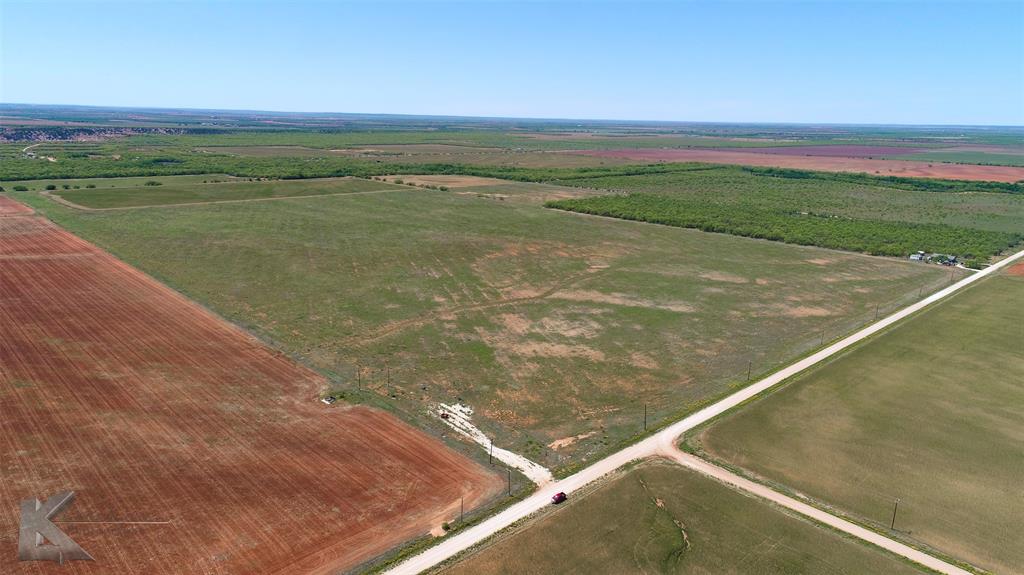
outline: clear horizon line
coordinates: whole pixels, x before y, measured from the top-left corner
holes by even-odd
[[[621,124],[684,124],[739,125],[847,126],[878,127],[967,128],[1024,128],[1024,124],[905,123],[823,121],[741,121],[719,120],[652,120],[609,118],[531,117],[525,116],[425,114],[394,112],[371,112],[297,111],[238,108],[213,108],[191,107],[98,105],[94,104],[49,104],[26,102],[0,102],[0,107],[9,106],[27,106],[61,108],[82,108],[116,110],[214,112],[319,116],[339,115],[345,116],[428,118],[468,120],[491,120],[547,122],[583,122]]]

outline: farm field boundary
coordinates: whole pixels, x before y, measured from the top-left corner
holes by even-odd
[[[890,531],[895,499],[901,499],[894,533],[910,543],[923,544],[997,573],[1012,572],[1024,561],[1024,537],[1017,528],[1024,513],[1024,503],[1017,496],[1024,450],[1017,439],[1023,431],[1020,407],[1024,402],[1024,359],[1021,336],[1024,317],[1019,303],[1024,297],[1024,264],[1018,263],[857,348],[800,376],[771,394],[690,434],[686,447],[715,462],[742,470],[755,480],[802,494],[877,530]]]
[[[860,342],[1018,260],[1024,255],[1022,251],[900,310],[837,342],[749,386],[692,414],[645,439],[595,463],[572,475],[540,489],[533,496],[407,560],[387,572],[392,575],[412,575],[437,565],[487,539],[507,527],[549,505],[551,497],[558,492],[573,492],[635,460],[660,454],[673,453],[676,449],[675,444],[684,433],[744,403],[807,369]],[[933,558],[929,562],[930,567],[950,575],[963,575],[964,569]],[[857,537],[860,533],[854,530],[846,532]]]
[[[169,203],[161,203],[100,208],[94,208],[80,205],[65,199],[61,195],[41,191],[41,195],[53,201],[71,208],[84,211],[96,212],[158,208],[171,208],[217,204],[225,204],[302,199],[325,198],[342,196],[389,193],[407,191],[409,189],[381,189],[375,190],[352,192],[344,192],[308,195],[302,195],[256,198],[225,200],[214,200],[195,202]]]
[[[457,516],[462,500],[468,509],[482,505],[503,489],[501,478],[387,413],[366,407],[326,407],[316,400],[327,384],[322,377],[262,345],[258,340],[96,247],[35,215],[13,215],[19,204],[0,195],[0,413],[0,459],[5,463],[0,498],[7,503],[73,489],[78,497],[62,528],[97,560],[65,564],[67,574],[189,574],[199,572],[292,573],[332,573],[354,567]],[[17,505],[0,505],[0,547],[15,549],[18,530]],[[0,573],[19,575],[43,573],[42,565],[2,554]],[[143,521],[146,525],[127,526],[103,521]]]
[[[703,162],[715,164],[728,164],[790,168],[834,172],[860,172],[878,175],[984,181],[1017,182],[1024,180],[1024,167],[942,163],[937,161],[933,163],[907,160],[894,160],[822,156],[790,155],[703,149],[617,149],[613,150],[577,150],[569,153],[646,162]]]

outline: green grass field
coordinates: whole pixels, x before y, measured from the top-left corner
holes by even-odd
[[[645,402],[652,426],[745,383],[749,367],[753,376],[780,365],[872,319],[878,308],[882,314],[950,281],[950,270],[933,266],[566,213],[542,208],[540,199],[557,187],[539,186],[534,202],[520,188],[518,201],[489,198],[486,187],[463,193],[415,189],[405,192],[100,212],[75,211],[33,194],[24,195],[51,218],[237,322],[249,327],[335,377],[337,388],[385,396],[405,417],[435,431],[441,423],[424,413],[435,402],[465,401],[476,410],[475,422],[502,445],[556,468],[585,461],[640,432]],[[509,194],[509,186],[500,184],[493,192]],[[576,437],[555,449],[547,444]]]
[[[278,198],[385,191],[407,191],[409,187],[369,180],[350,178],[328,178],[312,180],[251,181],[223,180],[216,183],[205,183],[194,181],[182,183],[173,182],[163,185],[112,186],[108,188],[57,190],[51,193],[76,205],[94,209],[103,209],[210,202]],[[160,181],[157,179],[145,179],[145,181]]]
[[[937,162],[945,162],[971,164],[1017,166],[1024,166],[1024,152],[1018,154],[971,151],[946,151],[939,149],[931,151],[908,155],[893,156],[889,159],[898,160],[915,160]]]
[[[142,176],[134,177],[94,178],[48,179],[0,182],[9,193],[17,184],[27,187],[29,191],[44,191],[49,184],[56,187],[58,192],[64,192],[68,189],[95,190],[132,188],[143,187],[147,181],[157,181],[164,185],[178,186],[205,183],[248,181],[243,178],[238,178],[224,174],[203,174],[199,175]],[[91,184],[95,188],[85,188]]]
[[[890,574],[921,573],[915,567],[872,547],[802,519],[679,466],[666,463],[645,463],[529,525],[497,540],[459,562],[439,572],[445,575],[482,575],[512,573],[540,575],[614,575],[630,573],[663,574],[732,574],[736,575],[885,573]]]
[[[895,498],[901,498],[895,533],[997,573],[1016,573],[1024,563],[1024,500],[1021,489],[1024,472],[1024,306],[1024,277],[1005,274],[987,279],[804,376],[762,400],[722,418],[699,436],[699,446],[714,456],[845,511],[877,528],[888,531]]]

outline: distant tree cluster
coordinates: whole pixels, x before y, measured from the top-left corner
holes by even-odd
[[[843,172],[831,173],[782,168],[758,167],[745,167],[744,170],[757,175],[794,179],[813,179],[839,181],[917,191],[950,192],[979,192],[1024,194],[1024,183],[1019,182],[1015,183],[980,181],[915,178],[892,176],[879,176],[867,174]]]
[[[546,207],[591,214],[675,226],[790,243],[866,253],[875,255],[900,256],[919,250],[952,254],[967,258],[990,256],[1000,252],[1024,239],[1022,234],[978,230],[941,224],[928,224],[856,219],[819,214],[767,210],[745,205],[719,205],[696,201],[684,197],[653,194],[635,193],[553,201],[547,202]]]

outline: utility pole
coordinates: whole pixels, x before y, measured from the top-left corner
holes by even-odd
[[[460,498],[460,523],[464,523],[464,496]]]
[[[508,495],[510,498],[512,494],[511,487],[511,468],[507,468],[508,476]]]
[[[891,525],[890,529],[894,531],[895,520],[900,500],[900,498],[896,498],[894,504],[894,509],[892,517]]]
[[[361,365],[357,364],[357,391],[361,391]]]
[[[824,343],[825,333],[825,329],[823,329],[821,335],[821,341],[820,345],[823,345]]]
[[[876,304],[876,306],[874,320],[877,321],[879,312],[879,304]]]
[[[644,407],[644,411],[643,428],[645,432],[647,429],[647,405],[645,402]]]
[[[748,360],[748,367],[746,380],[749,382],[751,377],[751,374],[752,360]]]
[[[490,444],[489,455],[489,464],[493,465],[493,448],[494,446],[493,439]]]

